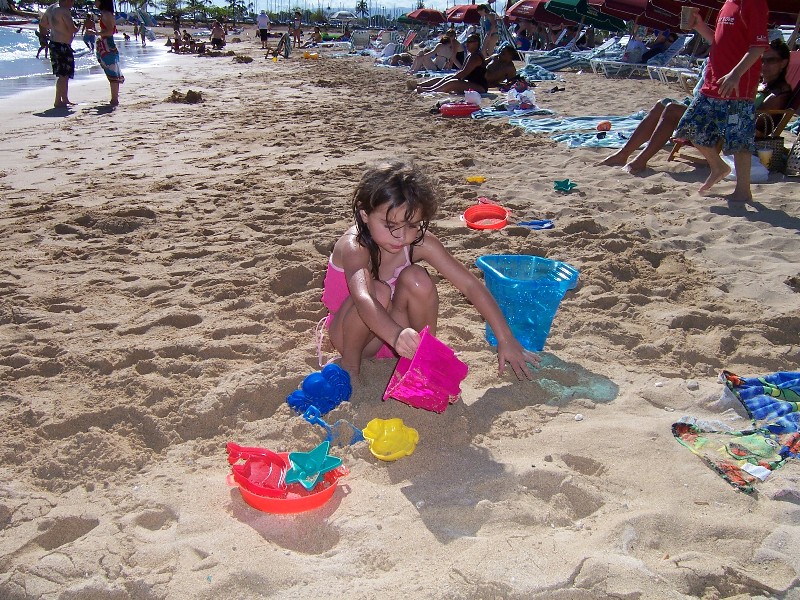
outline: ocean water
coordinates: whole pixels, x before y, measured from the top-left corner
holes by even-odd
[[[35,26],[27,25],[22,27],[0,26],[0,98],[4,98],[22,91],[54,86],[54,79],[49,58],[45,58],[44,51],[36,58],[39,47],[38,39],[35,34]],[[165,40],[160,38],[144,47],[136,40],[125,41],[120,34],[116,34],[115,39],[120,52],[122,72],[130,68],[155,63],[166,55]],[[75,55],[76,72],[74,81],[102,75],[102,71],[93,52],[88,49],[78,34],[72,44]]]

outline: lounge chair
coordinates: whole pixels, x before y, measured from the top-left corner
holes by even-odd
[[[678,80],[681,73],[690,73],[693,71],[687,68],[688,62],[684,61],[683,65],[676,64],[678,61],[678,56],[690,41],[691,36],[680,36],[667,50],[660,54],[653,57],[647,61],[647,72],[651,79],[656,78],[664,83],[668,83],[668,78],[671,76]]]
[[[370,45],[370,35],[368,30],[358,30],[351,32],[350,40],[351,48],[353,50],[362,50],[368,48]]]
[[[615,75],[621,75],[625,73],[630,77],[635,74],[649,74],[649,67],[663,67],[677,56],[683,48],[686,42],[688,36],[683,35],[678,37],[665,51],[653,57],[646,63],[631,63],[623,61],[596,59],[592,62],[592,67],[595,72],[602,71],[606,77],[611,77]]]
[[[606,52],[619,45],[619,38],[610,38],[603,43],[590,51],[570,51],[565,48],[556,48],[547,52],[538,51],[518,52],[525,58],[525,65],[536,65],[551,71],[556,71],[567,68],[573,67],[582,68],[591,64],[592,60],[606,54]]]

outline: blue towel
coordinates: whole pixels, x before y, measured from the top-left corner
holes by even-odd
[[[641,111],[628,116],[592,116],[543,119],[515,118],[508,121],[512,125],[521,127],[530,133],[553,133],[552,139],[561,142],[566,142],[571,148],[578,147],[593,147],[616,148],[622,147],[626,141],[646,115],[646,111]],[[597,125],[600,121],[610,121],[612,130],[598,138]]]
[[[800,431],[800,376],[800,372],[780,372],[762,377],[740,377],[728,371],[723,371],[721,377],[728,388],[742,403],[753,421],[761,422],[760,427],[775,433],[790,433]]]
[[[494,107],[487,107],[472,113],[470,118],[479,119],[503,117],[516,117],[542,115],[551,115],[556,114],[552,110],[540,108],[535,108],[524,110],[501,110]]]

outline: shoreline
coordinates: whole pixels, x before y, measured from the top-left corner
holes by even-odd
[[[33,91],[49,87],[55,87],[55,77],[51,74],[41,73],[0,79],[0,101],[7,98],[12,98],[21,93]],[[159,48],[164,45],[159,43],[159,38],[153,44],[153,52],[149,51],[147,55],[142,55],[142,51],[150,47],[144,49],[140,47],[135,49],[135,53],[121,53],[123,74],[126,70],[145,69],[156,67],[165,62],[166,58],[169,54],[165,47],[163,51]],[[70,80],[70,87],[80,85],[86,81],[105,76],[99,64],[93,64],[87,69],[76,70],[75,77]],[[125,47],[120,44],[121,49]]]
[[[60,119],[32,96],[0,103],[0,324],[1,521],[0,597],[100,597],[296,598],[405,596],[438,599],[617,597],[644,600],[780,596],[795,600],[800,567],[795,549],[800,473],[796,461],[769,477],[754,495],[740,494],[673,438],[670,426],[684,414],[744,427],[748,421],[721,398],[717,372],[724,367],[744,376],[797,368],[800,293],[790,282],[799,276],[797,181],[776,175],[752,188],[757,203],[739,208],[726,206],[727,181],[706,198],[696,194],[708,171],[688,158],[668,163],[663,151],[639,177],[596,164],[611,150],[574,149],[496,120],[448,119],[429,113],[436,99],[406,92],[404,71],[375,67],[365,57],[266,60],[255,39],[226,47],[254,61],[175,55],[166,68],[130,70],[116,110],[83,98],[107,99],[108,82],[94,79],[75,89],[80,104]],[[498,375],[496,352],[484,341],[484,323],[456,288],[435,278],[440,299],[438,336],[470,366],[460,399],[439,415],[381,398],[395,361],[367,361],[351,398],[327,417],[364,427],[374,418],[401,418],[420,433],[415,453],[390,464],[378,461],[363,443],[334,450],[351,472],[326,506],[294,516],[257,512],[227,482],[226,442],[285,451],[308,451],[321,441],[320,431],[295,414],[284,401],[318,365],[313,330],[325,311],[320,298],[330,247],[351,222],[349,198],[366,165],[400,156],[429,168],[439,184],[440,210],[430,229],[469,270],[485,254],[533,254],[566,262],[580,270],[579,286],[562,300],[545,347],[545,365],[531,382]],[[537,87],[537,103],[561,115],[628,115],[678,91],[658,83],[567,72],[557,94]],[[552,219],[552,230],[533,231],[512,224],[498,231],[470,231],[459,217],[483,195],[511,210],[514,220]],[[191,89],[202,94],[202,104],[173,104],[165,98]],[[553,181],[568,178],[579,184],[569,195],[555,192]]]

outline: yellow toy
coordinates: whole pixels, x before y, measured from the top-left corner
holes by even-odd
[[[376,418],[371,420],[363,431],[364,438],[368,441],[372,454],[377,458],[384,461],[394,461],[405,456],[410,456],[414,451],[419,439],[418,431],[403,424],[402,418],[394,418],[386,420]]]

